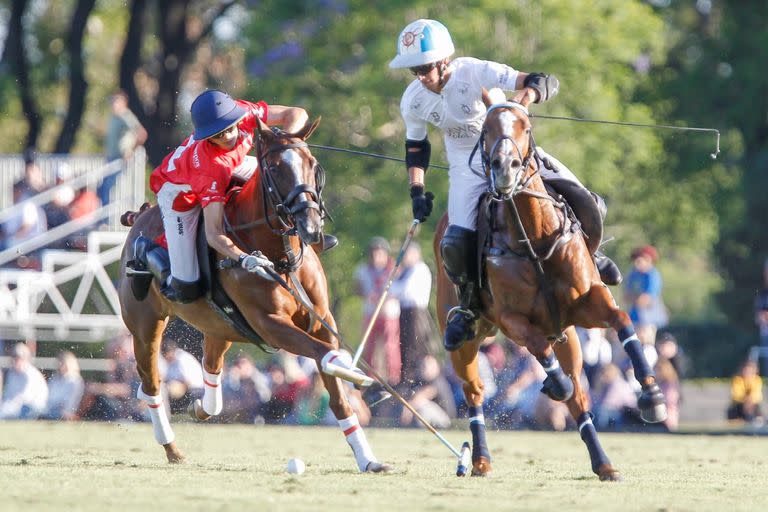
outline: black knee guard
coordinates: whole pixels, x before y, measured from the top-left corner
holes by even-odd
[[[163,287],[162,291],[170,300],[184,304],[192,302],[201,297],[202,291],[199,281],[189,282],[180,280],[174,277],[172,277],[167,287]]]
[[[454,225],[449,225],[440,243],[440,250],[446,272],[454,284],[462,286],[477,279],[477,260],[476,256],[477,232]]]

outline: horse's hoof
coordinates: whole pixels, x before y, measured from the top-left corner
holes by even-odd
[[[187,411],[191,418],[196,421],[204,421],[208,420],[211,416],[206,413],[202,407],[201,400],[197,398],[188,405]]]
[[[640,415],[642,420],[648,423],[657,423],[662,422],[667,419],[667,409],[664,396],[657,383],[654,382],[648,385],[643,386],[641,394],[638,400],[638,407],[640,410]]]
[[[184,463],[186,458],[180,450],[176,446],[174,441],[168,444],[163,446],[166,452],[168,463],[173,464],[180,464]]]
[[[393,396],[378,382],[374,382],[372,385],[364,389],[361,396],[368,406],[369,408],[375,406]]]
[[[620,473],[609,464],[601,466],[597,472],[600,481],[606,481],[619,482],[623,480],[623,478]]]
[[[471,472],[471,476],[485,477],[490,475],[492,470],[490,460],[485,457],[480,457],[479,459],[473,462],[473,467]]]
[[[553,400],[560,402],[565,402],[573,396],[574,390],[574,386],[572,380],[562,373],[562,377],[559,379],[549,374],[544,380],[541,391],[543,393]]]
[[[389,472],[393,469],[391,465],[385,463],[381,463],[376,461],[372,461],[368,463],[364,472],[369,473],[385,473]]]

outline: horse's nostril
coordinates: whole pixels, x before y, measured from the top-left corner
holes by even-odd
[[[521,160],[520,160],[516,158],[514,159],[513,159],[511,164],[512,168],[519,168],[522,164]]]
[[[500,168],[501,164],[501,160],[498,158],[494,158],[491,162],[491,167],[495,169],[496,169]]]

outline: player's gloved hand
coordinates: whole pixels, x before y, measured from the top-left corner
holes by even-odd
[[[267,272],[266,268],[274,269],[274,264],[259,251],[255,251],[250,254],[244,254],[240,256],[239,261],[242,267],[247,271],[256,274],[265,279],[272,281],[274,280],[271,275]]]
[[[410,191],[410,195],[412,202],[413,217],[420,222],[424,222],[432,212],[434,195],[432,192],[424,192],[424,188],[423,185],[412,185]]]

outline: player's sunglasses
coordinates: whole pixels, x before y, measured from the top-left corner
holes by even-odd
[[[409,68],[410,72],[415,76],[422,76],[426,75],[432,71],[436,67],[437,63],[432,63]]]

